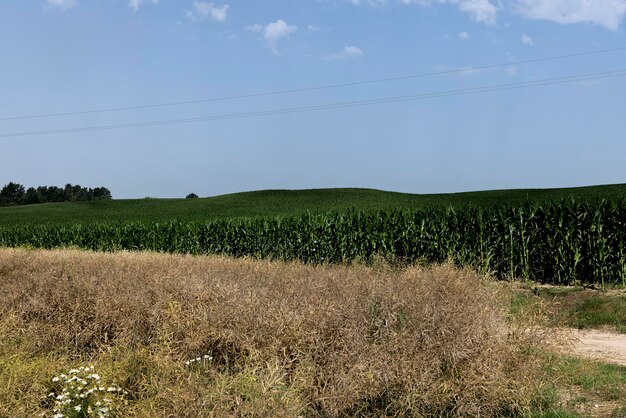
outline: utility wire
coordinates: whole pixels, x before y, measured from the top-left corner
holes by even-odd
[[[496,64],[433,72],[359,81],[292,89],[272,91],[248,94],[227,96],[193,100],[142,105],[95,109],[94,110],[76,111],[30,115],[7,117],[0,117],[0,121],[18,120],[67,116],[134,110],[167,107],[202,103],[226,101],[268,96],[281,95],[355,86],[431,77],[436,76],[456,74],[471,71],[478,71],[518,65],[551,61],[570,58],[624,51],[626,47],[613,48],[553,56]]]
[[[246,118],[295,113],[367,106],[373,105],[430,99],[492,92],[550,85],[562,84],[626,76],[626,69],[612,71],[583,74],[525,82],[509,83],[464,89],[432,92],[412,95],[398,96],[368,100],[345,102],[299,107],[294,107],[261,111],[212,115],[199,117],[118,124],[72,128],[17,132],[0,134],[0,138],[35,136],[54,134],[84,132],[111,130],[129,128],[181,124],[198,122]]]

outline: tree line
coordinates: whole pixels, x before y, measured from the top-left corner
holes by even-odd
[[[107,188],[103,187],[89,188],[78,185],[66,184],[65,187],[49,186],[29,187],[27,190],[22,184],[11,182],[4,186],[0,192],[0,206],[9,206],[56,202],[89,201],[111,199],[112,197],[111,193]]]

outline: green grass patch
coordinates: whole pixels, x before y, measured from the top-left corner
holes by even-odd
[[[599,326],[606,325],[612,326],[619,332],[626,333],[626,296],[615,296],[599,294],[584,299],[583,301],[576,305],[572,313],[572,322],[574,326],[581,328],[595,328]]]
[[[593,402],[606,403],[617,403],[620,408],[626,407],[626,367],[622,366],[584,359],[566,356],[553,356],[551,361],[552,367],[547,370],[548,378],[553,379],[559,386],[567,388],[575,388],[576,396],[569,400],[570,405]]]
[[[568,357],[564,357],[555,363],[554,368],[555,376],[560,377],[565,384],[576,386],[580,388],[586,393],[593,395],[599,399],[606,401],[617,401],[626,399],[626,367],[618,365],[597,362],[578,358]]]
[[[549,411],[535,414],[532,415],[533,418],[577,418],[581,416],[581,415],[573,413],[568,411],[562,410],[551,410],[553,411]]]
[[[554,391],[558,394],[552,402],[548,403],[551,407],[532,415],[534,417],[582,417],[593,416],[620,417],[626,410],[626,367],[590,360],[554,354],[547,354],[546,363],[551,365],[545,371],[544,380],[552,382]]]
[[[615,289],[606,291],[585,289],[581,287],[536,287],[532,288],[525,288],[516,292],[512,299],[510,311],[513,316],[517,316],[527,312],[544,312],[549,325],[570,327],[582,329],[595,329],[603,327],[612,327],[616,332],[626,333],[626,292]]]
[[[564,199],[573,199],[579,201],[592,201],[600,199],[615,200],[626,198],[626,184],[555,189],[531,189],[499,190],[444,194],[412,194],[353,188],[298,190],[269,190],[240,193],[197,199],[139,199],[54,203],[0,208],[0,226],[10,226],[44,224],[61,224],[103,222],[166,221],[176,219],[183,221],[201,221],[231,218],[290,216],[305,213],[325,213],[331,211],[343,211],[353,208],[359,210],[411,210],[435,207],[462,206],[486,206],[506,204],[515,205],[528,201],[539,203]]]

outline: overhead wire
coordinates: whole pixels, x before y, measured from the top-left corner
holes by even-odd
[[[626,76],[626,68],[612,71],[598,72],[537,80],[526,82],[506,83],[472,88],[440,91],[410,95],[386,97],[375,99],[334,103],[308,106],[283,108],[260,111],[210,115],[198,117],[140,122],[69,128],[1,133],[0,138],[35,136],[55,134],[98,131],[142,127],[181,124],[208,121],[235,119],[317,111],[345,108],[368,106],[381,104],[433,99],[437,98],[475,94],[534,87],[561,84]]]
[[[15,116],[0,117],[0,121],[8,121],[81,115],[156,108],[235,100],[315,91],[398,81],[456,74],[474,71],[482,71],[492,69],[571,58],[625,51],[626,47],[619,47],[588,51],[545,57],[494,64],[431,72],[398,76],[383,78],[316,86],[236,95],[191,100],[149,104],[141,105],[104,108],[88,110]]]

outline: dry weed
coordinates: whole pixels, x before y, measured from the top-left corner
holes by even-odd
[[[74,251],[0,250],[0,416],[35,416],[48,410],[45,400],[47,382],[56,372],[88,361],[130,393],[126,416],[476,416],[522,415],[530,410],[537,394],[536,372],[538,364],[533,351],[536,335],[514,332],[505,318],[505,300],[498,288],[472,271],[443,266],[394,270],[383,267],[308,266],[253,260],[140,253],[103,254]],[[213,359],[200,367],[187,367],[184,361],[208,354]]]

